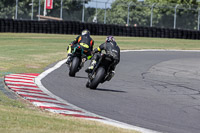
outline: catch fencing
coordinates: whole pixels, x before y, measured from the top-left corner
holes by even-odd
[[[54,0],[53,10],[45,10],[44,1],[46,0],[29,0],[28,3],[23,0],[12,0],[7,2],[7,5],[0,5],[1,9],[0,18],[4,19],[27,20],[40,20],[40,17],[37,15],[49,16],[59,18],[65,21],[76,21],[86,23],[108,24],[112,24],[124,26],[127,25],[127,26],[152,27],[165,28],[178,29],[199,30],[200,20],[200,8],[196,5],[182,5],[165,3],[165,4],[152,3],[148,3],[148,1],[140,2],[136,1],[127,3],[127,2],[116,3],[115,0],[107,0],[107,2],[103,2],[99,0],[92,0],[87,3],[86,0],[70,0],[67,2],[63,0]]]

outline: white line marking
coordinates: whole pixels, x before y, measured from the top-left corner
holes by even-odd
[[[20,74],[12,74],[12,77],[27,78],[34,78],[38,76],[32,75]],[[5,76],[8,77],[9,77],[9,75]]]
[[[37,96],[44,97],[48,97],[48,95],[37,94],[29,92],[22,92],[18,91],[15,93],[19,94],[23,94],[31,96]]]
[[[35,84],[33,83],[28,83],[18,82],[14,82],[6,81],[7,84],[18,85],[28,85],[35,86]]]
[[[34,80],[35,77],[25,77],[15,76],[9,75],[4,78],[7,79],[7,78],[14,79],[27,79],[28,80],[29,79]]]
[[[31,90],[26,90],[14,89],[12,88],[13,91],[18,92],[23,92],[28,94],[31,93],[38,94],[42,95],[47,96],[47,94],[42,92],[39,92]]]
[[[162,51],[168,52],[166,51],[173,52],[200,52],[200,50],[182,50],[170,49],[172,50],[168,49],[143,49],[141,50],[123,50],[120,52],[155,52],[153,51],[158,52],[164,52]]]
[[[41,98],[27,97],[27,100],[35,100],[47,102],[54,102],[59,104],[60,102],[61,104],[63,103],[57,100],[45,99]]]
[[[9,78],[5,78],[5,81],[14,81],[23,82],[27,82],[34,83],[34,79],[30,80],[23,79],[19,79],[15,78],[17,79]]]
[[[32,102],[34,105],[39,106],[45,106],[54,107],[67,108],[68,110],[68,106],[60,105],[59,104],[47,103],[36,102]]]
[[[49,111],[52,112],[62,114],[72,114],[85,115],[84,113],[77,112],[64,110],[60,110],[48,109],[44,109]]]
[[[30,89],[37,90],[41,90],[41,89],[37,87],[38,88],[33,87],[23,86],[19,86],[11,85],[7,85],[8,87],[12,89],[12,88],[15,89],[22,89],[20,90],[26,89]]]

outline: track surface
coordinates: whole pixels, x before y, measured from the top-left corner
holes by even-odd
[[[146,52],[138,51],[126,52],[121,53],[121,63],[117,66],[115,77],[109,82],[99,85],[97,90],[91,90],[85,87],[85,84],[87,80],[87,75],[84,71],[87,66],[88,66],[89,62],[86,63],[84,68],[73,78],[68,76],[68,69],[66,64],[64,64],[58,69],[51,73],[42,80],[42,84],[50,91],[54,94],[69,102],[70,103],[96,114],[133,125],[163,132],[176,133],[199,133],[200,129],[200,81],[200,52],[156,51],[150,51]]]

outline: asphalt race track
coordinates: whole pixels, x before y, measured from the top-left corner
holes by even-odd
[[[51,92],[72,104],[96,114],[129,124],[162,132],[173,133],[200,133],[200,81],[200,52],[172,51],[135,51],[133,52],[125,52],[121,53],[121,63],[117,66],[115,77],[109,82],[99,85],[97,90],[91,90],[85,87],[87,79],[87,75],[84,71],[89,64],[89,62],[86,63],[84,68],[77,73],[76,77],[73,78],[68,76],[68,69],[66,64],[64,64],[58,69],[49,74],[42,80],[42,84]]]

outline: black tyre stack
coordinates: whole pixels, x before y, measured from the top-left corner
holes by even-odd
[[[106,24],[86,23],[84,23],[76,21],[46,21],[40,20],[42,21],[32,20],[34,21],[28,20],[22,20],[4,19],[0,19],[0,32],[5,32],[26,33],[38,33],[59,34],[80,34],[82,30],[86,29],[90,30],[92,36],[93,35],[103,35],[107,36],[110,35],[117,36],[148,37],[169,38],[190,39],[200,39],[200,31],[194,30],[173,29],[167,28],[147,27],[141,27],[125,26]]]

